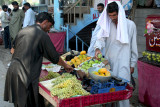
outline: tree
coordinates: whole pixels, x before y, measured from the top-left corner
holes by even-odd
[[[3,5],[4,5],[4,0],[0,0],[0,6]]]
[[[14,1],[17,1],[20,6],[22,5],[22,1],[24,0],[9,0],[9,4],[10,4]]]

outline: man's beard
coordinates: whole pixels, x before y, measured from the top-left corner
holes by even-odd
[[[14,13],[15,12],[20,9],[18,7],[17,9],[13,9]]]
[[[118,20],[114,19],[111,21],[116,24],[118,22],[116,21]]]

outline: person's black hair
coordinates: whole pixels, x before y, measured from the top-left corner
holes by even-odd
[[[50,14],[46,12],[41,12],[41,14],[40,12],[36,18],[36,22],[42,23],[44,20],[48,20],[50,22],[54,25],[54,20]]]
[[[18,5],[18,2],[17,1],[13,1],[12,4],[13,5]]]
[[[25,9],[26,8],[22,7],[22,10],[25,11]]]
[[[3,5],[2,7],[3,11],[4,9],[8,9],[8,6],[7,5]]]
[[[118,14],[119,9],[118,4],[115,2],[111,2],[113,3],[108,4],[107,8],[107,12],[110,13],[117,12]]]
[[[30,8],[31,7],[30,3],[27,2],[22,5],[27,6]]]
[[[104,4],[102,3],[100,3],[96,6],[99,7],[100,6],[104,8]]]
[[[8,12],[11,11],[10,7],[9,9],[8,7]]]

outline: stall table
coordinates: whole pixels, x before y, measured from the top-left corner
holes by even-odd
[[[155,107],[159,107],[160,101],[160,67],[154,66],[145,62],[142,62],[140,59],[138,62],[138,74],[139,90],[139,101],[147,106]]]

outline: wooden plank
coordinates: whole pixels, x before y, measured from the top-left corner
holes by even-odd
[[[49,95],[40,87],[39,88],[39,92],[46,100],[50,102],[53,106],[58,107],[57,102]]]

